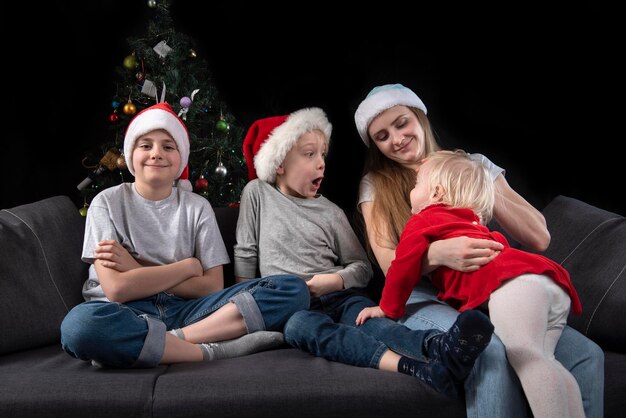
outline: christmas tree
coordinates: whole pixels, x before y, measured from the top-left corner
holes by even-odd
[[[77,186],[86,203],[80,213],[85,214],[90,201],[99,191],[117,184],[135,181],[127,169],[123,152],[123,140],[127,126],[136,113],[158,102],[167,101],[186,123],[190,137],[189,176],[194,191],[208,199],[214,207],[237,205],[242,190],[247,180],[244,157],[241,150],[243,131],[220,99],[212,80],[206,61],[199,57],[194,46],[194,40],[176,30],[170,15],[170,0],[149,0],[147,4],[150,10],[147,32],[143,37],[128,37],[129,53],[120,59],[120,65],[116,70],[117,79],[112,88],[115,92],[111,104],[112,109],[109,116],[110,140],[102,144],[98,150],[84,158],[83,164],[89,171],[88,177]]]

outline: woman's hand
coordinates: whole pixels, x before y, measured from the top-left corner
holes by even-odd
[[[424,256],[423,269],[423,273],[426,274],[431,272],[438,267],[445,266],[457,271],[466,272],[471,272],[477,270],[491,261],[497,256],[504,247],[501,243],[493,240],[471,238],[463,236],[436,241],[431,243],[427,252]]]
[[[372,307],[364,308],[358,315],[356,321],[356,325],[359,326],[365,323],[369,318],[380,317],[385,317],[385,314],[379,306],[374,306],[376,307]]]

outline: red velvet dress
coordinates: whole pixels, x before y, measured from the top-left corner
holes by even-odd
[[[544,256],[512,248],[504,236],[496,231],[490,232],[485,226],[481,225],[477,216],[469,209],[450,208],[443,204],[435,204],[427,207],[410,218],[403,231],[396,252],[396,257],[388,270],[380,304],[381,309],[389,317],[398,318],[404,315],[406,303],[414,287],[421,280],[422,258],[430,243],[438,240],[461,236],[496,240],[504,245],[503,251],[493,260],[478,270],[470,273],[456,271],[444,266],[437,268],[431,275],[431,282],[439,289],[438,297],[460,311],[475,308],[487,301],[491,293],[507,280],[528,273],[545,275],[551,278],[569,294],[572,302],[571,309],[574,314],[580,314],[582,309],[579,297],[571,282],[568,272],[560,265]]]

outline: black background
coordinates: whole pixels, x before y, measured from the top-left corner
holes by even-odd
[[[346,209],[354,208],[365,148],[354,127],[353,113],[373,85],[399,82],[413,89],[427,105],[429,116],[442,145],[483,153],[507,170],[508,182],[540,209],[556,194],[568,195],[621,214],[626,214],[623,192],[623,59],[624,46],[612,17],[618,13],[591,4],[548,10],[539,5],[508,3],[506,7],[444,4],[433,8],[414,1],[406,6],[382,3],[369,11],[364,5],[326,6],[316,2],[293,4],[294,10],[233,2],[210,3],[174,0],[171,11],[177,29],[198,40],[200,56],[207,60],[219,92],[240,124],[246,128],[257,118],[288,113],[306,106],[324,107],[334,127],[323,193]],[[115,69],[130,52],[125,38],[144,33],[151,10],[144,1],[105,1],[34,4],[16,4],[13,12],[3,12],[3,81],[4,103],[0,207],[9,207],[64,193],[81,205],[77,184],[88,174],[80,163],[86,152],[109,140],[106,127],[114,90]]]

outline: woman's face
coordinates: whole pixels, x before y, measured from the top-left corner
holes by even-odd
[[[416,115],[406,106],[399,105],[384,111],[371,122],[368,128],[368,132],[372,141],[386,157],[403,165],[415,168],[421,159],[425,157],[425,132]]]

